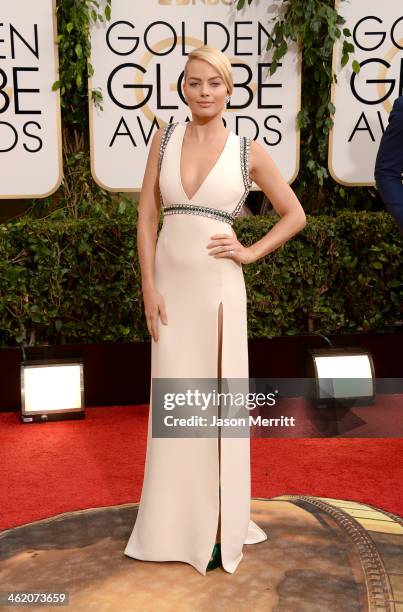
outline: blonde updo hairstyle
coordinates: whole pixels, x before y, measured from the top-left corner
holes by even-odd
[[[184,70],[184,78],[187,79],[186,69],[189,61],[193,59],[200,59],[207,62],[216,69],[222,78],[227,89],[228,95],[232,95],[233,87],[232,68],[231,63],[225,54],[215,47],[208,45],[204,45],[197,48],[190,52]]]

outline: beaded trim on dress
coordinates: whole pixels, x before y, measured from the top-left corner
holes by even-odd
[[[206,216],[218,219],[231,224],[232,225],[234,221],[232,214],[215,208],[197,205],[183,204],[175,204],[164,207],[164,214],[170,214],[185,213]]]
[[[249,176],[249,151],[251,139],[245,136],[240,136],[240,160],[244,185],[244,192],[232,213],[211,207],[181,203],[164,206],[161,192],[160,193],[160,203],[164,214],[172,214],[185,213],[206,216],[221,220],[232,225],[239,213],[244,203],[252,185],[252,181]],[[175,122],[167,125],[163,130],[160,146],[159,157],[159,169],[161,169],[162,159],[171,134],[179,122]]]

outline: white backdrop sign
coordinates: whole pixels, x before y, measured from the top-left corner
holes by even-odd
[[[103,110],[96,108],[90,98],[90,129],[92,174],[97,183],[110,191],[140,191],[149,144],[155,131],[171,122],[191,119],[191,113],[182,98],[181,89],[183,70],[188,55],[193,49],[207,43],[223,50],[233,65],[234,86],[230,106],[223,113],[223,118],[230,130],[238,134],[256,138],[267,150],[279,166],[284,178],[289,182],[294,181],[299,169],[299,131],[296,125],[296,116],[300,106],[300,52],[296,46],[292,46],[274,75],[268,76],[271,56],[265,49],[272,27],[268,20],[281,6],[281,1],[274,1],[270,13],[266,3],[254,3],[237,12],[232,0],[151,0],[141,3],[124,0],[113,0],[111,22],[93,25],[91,34],[94,74],[89,82],[89,90],[100,88],[103,95]]]
[[[335,44],[333,58],[333,68],[338,76],[338,83],[332,87],[332,100],[336,107],[333,129],[330,136],[329,147],[329,170],[335,180],[344,185],[374,185],[374,166],[381,137],[388,122],[388,117],[395,99],[403,93],[403,5],[401,0],[388,0],[384,3],[377,0],[354,0],[349,2],[336,0],[337,11],[347,20],[343,26],[350,29],[353,38],[352,42],[355,48],[354,57],[360,64],[360,72],[356,75],[351,68],[351,62],[341,70],[340,65],[342,48],[339,41]]]
[[[55,0],[42,0],[38,3],[31,0],[1,0],[0,13],[0,198],[6,199],[44,197],[56,191],[62,181],[62,160],[60,106],[60,91],[51,91],[52,83],[58,79],[58,62],[56,38],[56,25]]]

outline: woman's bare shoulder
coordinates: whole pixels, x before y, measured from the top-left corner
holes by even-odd
[[[164,131],[164,127],[159,127],[154,133],[151,139],[151,142],[148,151],[148,161],[149,161],[148,165],[153,165],[158,166],[158,161],[160,153],[160,149],[163,135]]]
[[[152,140],[152,145],[159,146],[160,143],[162,139],[163,134],[165,129],[163,125],[161,128],[160,126],[154,134]]]
[[[155,133],[154,134],[152,139],[151,146],[154,149],[159,149],[163,137],[167,130],[171,125],[174,130],[174,128],[178,122],[177,123],[171,124],[169,123],[165,126],[159,127]]]
[[[273,161],[271,157],[261,144],[258,141],[251,138],[249,148],[249,167],[251,172],[255,172],[259,167],[265,164],[269,161]]]

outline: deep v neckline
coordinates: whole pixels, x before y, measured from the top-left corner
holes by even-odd
[[[181,164],[183,148],[183,144],[185,133],[187,128],[186,121],[182,126],[182,131],[179,144],[179,164],[178,171],[180,186],[184,196],[188,202],[192,202],[199,193],[214,170],[217,166],[227,148],[228,143],[232,132],[228,129],[228,134],[224,145],[218,157],[203,180],[194,194],[189,198],[184,188],[182,180],[181,171]]]

